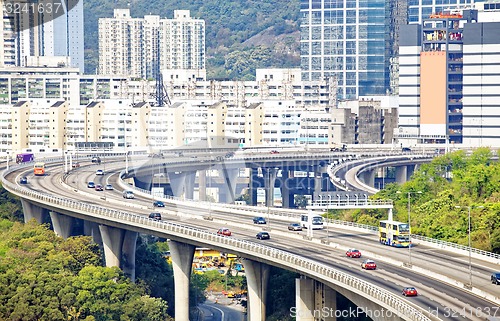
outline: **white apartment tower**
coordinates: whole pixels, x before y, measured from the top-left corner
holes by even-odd
[[[4,0],[0,0],[0,4],[3,9],[3,18],[0,27],[0,43],[3,48],[0,52],[0,67],[7,67],[15,66],[22,67],[28,66],[30,61],[29,57],[69,57],[69,65],[64,66],[78,68],[80,72],[84,72],[83,2],[78,0],[61,0],[50,2],[52,10],[49,14],[48,2],[41,2],[33,6],[25,2],[13,2],[22,5],[26,3],[26,7],[21,7],[19,12],[13,12],[12,7],[4,5]],[[37,9],[36,15],[31,11]]]
[[[160,70],[205,70],[205,24],[203,20],[191,18],[188,10],[174,10],[174,19],[161,19],[156,15],[149,15],[142,18],[131,18],[129,9],[115,9],[113,18],[99,18],[99,73],[103,75],[115,75],[148,78],[155,78]]]

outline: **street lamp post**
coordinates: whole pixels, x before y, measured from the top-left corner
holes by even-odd
[[[10,155],[9,151],[6,151],[7,156],[6,163],[6,168],[8,171],[9,167],[9,163]]]
[[[473,282],[472,281],[472,272],[471,251],[471,210],[474,206],[455,206],[455,208],[467,208],[468,212],[468,238],[469,258],[469,283],[464,286],[469,289],[472,289]],[[473,208],[484,208],[484,206],[477,206]]]
[[[407,204],[408,212],[408,227],[409,231],[408,235],[409,247],[408,245],[409,253],[409,267],[413,266],[412,265],[411,249],[412,245],[411,240],[411,194],[422,194],[422,191],[418,191],[414,192],[409,191],[408,193],[407,191],[408,199],[408,206]],[[402,193],[401,191],[397,191],[396,193]]]

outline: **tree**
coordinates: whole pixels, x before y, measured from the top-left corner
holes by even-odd
[[[89,237],[80,237],[65,239],[58,237],[44,225],[39,225],[33,220],[25,224],[0,221],[0,320],[87,320],[164,320],[168,318],[166,300],[148,297],[144,287],[133,283],[117,268],[110,268],[98,266],[101,262],[99,250]]]

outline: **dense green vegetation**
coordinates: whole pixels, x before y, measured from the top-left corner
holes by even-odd
[[[249,80],[255,77],[255,68],[272,67],[296,67],[300,66],[299,41],[299,1],[269,0],[243,0],[239,1],[197,0],[169,0],[165,1],[153,0],[110,1],[96,0],[85,0],[84,5],[85,43],[85,55],[86,73],[94,74],[98,66],[98,19],[104,17],[113,17],[113,8],[130,8],[132,17],[142,17],[149,14],[159,15],[163,18],[173,19],[173,10],[190,10],[192,17],[205,20],[206,28],[207,79],[228,79]]]
[[[58,237],[44,225],[38,225],[34,220],[27,224],[15,223],[3,219],[0,223],[0,320],[84,320],[88,321],[107,320],[167,320],[167,302],[162,299],[152,297],[147,294],[146,287],[132,283],[118,268],[108,268],[100,266],[102,260],[98,246],[88,237],[77,237],[64,240]]]
[[[468,207],[471,206],[471,238],[473,247],[500,254],[500,163],[491,160],[498,157],[497,153],[485,148],[480,148],[468,157],[463,150],[435,158],[431,163],[424,164],[412,175],[412,180],[402,185],[391,184],[374,196],[375,199],[391,199],[395,201],[394,219],[405,222],[408,220],[408,192],[411,192],[411,221],[412,233],[466,245],[468,244]],[[380,219],[387,219],[387,212],[376,210],[362,210],[364,211],[333,212],[330,217],[367,224],[376,225]]]

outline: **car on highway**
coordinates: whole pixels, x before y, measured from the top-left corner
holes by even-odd
[[[80,163],[76,162],[72,164],[72,167],[75,168],[79,168],[80,167]]]
[[[491,279],[491,283],[493,283],[497,285],[499,285],[500,283],[500,272],[494,272],[493,274],[492,272]]]
[[[404,289],[403,287],[402,294],[405,296],[416,296],[418,295],[417,291],[415,287],[405,287]]]
[[[301,227],[300,223],[290,223],[288,226],[288,230],[291,231],[302,231],[302,225]]]
[[[366,260],[364,260],[361,264],[362,269],[371,270],[375,270],[377,267],[375,261],[368,259]]]
[[[266,224],[266,221],[264,217],[254,217],[253,219],[253,223],[256,224]]]
[[[352,258],[360,258],[361,256],[361,252],[359,250],[355,249],[348,249],[346,253],[346,256]]]
[[[150,218],[156,221],[161,221],[161,213],[157,212],[153,212],[149,214],[149,218]]]
[[[28,180],[26,176],[22,177],[20,179],[20,184],[28,184]]]
[[[279,154],[279,151],[275,150],[271,150],[270,153],[273,154]]]
[[[102,185],[100,184],[96,184],[95,186],[95,190],[98,191],[103,191],[104,189]]]
[[[228,228],[220,228],[217,232],[218,235],[229,236],[231,236],[232,233],[231,232]]]
[[[96,175],[104,175],[104,171],[102,169],[98,169],[97,171],[96,169]]]
[[[132,192],[134,191],[128,190],[124,190],[122,196],[123,194],[123,198],[128,199],[134,199],[135,197],[134,193]]]
[[[106,184],[105,186],[105,190],[113,190],[114,189],[112,185],[113,184]]]
[[[94,156],[96,157],[92,157],[91,161],[92,163],[96,163],[100,164],[101,162],[101,161],[100,157]]]
[[[93,181],[89,181],[87,184],[87,187],[90,188],[95,188],[95,183]]]
[[[257,232],[256,238],[261,240],[266,239],[270,239],[270,234],[267,232],[259,232],[258,234]]]
[[[162,201],[158,200],[157,200],[153,202],[153,206],[156,207],[165,207],[164,203]]]

